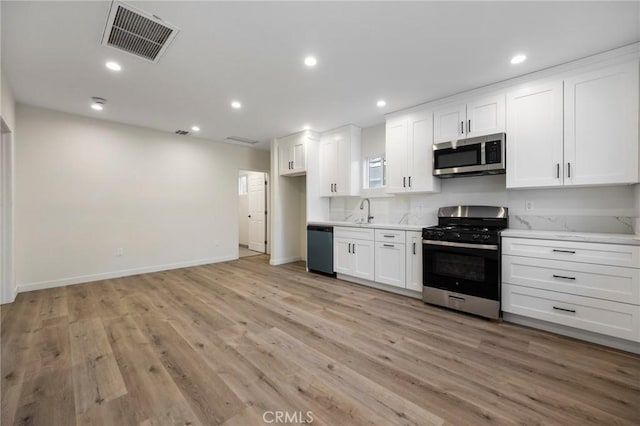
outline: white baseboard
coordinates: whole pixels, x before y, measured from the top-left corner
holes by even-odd
[[[299,256],[295,257],[285,258],[278,259],[275,259],[271,258],[269,263],[273,266],[296,262],[301,260],[303,259]]]
[[[509,322],[558,334],[610,347],[634,353],[640,354],[640,343],[578,329],[558,324],[554,324],[546,321],[525,317],[520,315],[503,312],[503,321]]]
[[[1,294],[2,297],[0,301],[0,304],[5,304],[12,303],[14,302],[18,292],[16,288],[13,288],[13,291],[9,290],[6,291]]]
[[[385,291],[393,293],[418,299],[422,299],[422,293],[420,292],[404,288],[397,287],[376,282],[356,277],[341,274],[337,274],[337,278],[341,280],[363,285]]]
[[[73,277],[59,279],[18,285],[17,290],[19,293],[71,285],[103,280],[122,277],[169,270],[222,262],[239,259],[237,256],[226,256],[224,257],[203,259],[170,264],[160,265],[117,271],[88,275]]]

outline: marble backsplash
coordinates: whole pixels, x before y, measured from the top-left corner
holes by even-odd
[[[509,228],[558,231],[589,232],[631,234],[635,233],[640,234],[640,218],[631,216],[584,215],[574,214],[531,214],[527,212],[510,209]],[[428,207],[424,203],[416,202],[409,197],[393,197],[391,198],[371,198],[371,213],[374,217],[373,223],[403,224],[429,226],[437,224],[437,207]],[[367,208],[365,204],[363,209],[359,209],[361,198],[335,198],[331,200],[330,213],[330,221],[366,221]]]

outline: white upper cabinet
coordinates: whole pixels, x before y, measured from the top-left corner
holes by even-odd
[[[564,178],[565,185],[600,185],[638,182],[638,106],[639,98],[638,83],[639,77],[638,60],[629,63],[613,66],[574,76],[565,80],[564,127]]]
[[[297,176],[306,174],[306,153],[308,140],[306,132],[302,132],[278,139],[278,148],[279,174],[282,176]]]
[[[639,69],[637,60],[630,63],[615,65],[576,75],[561,80],[535,84],[510,92],[507,97],[507,188],[514,188],[630,184],[639,182],[638,167],[638,158]]]
[[[409,114],[388,120],[386,124],[386,145],[387,177],[387,193],[419,192],[438,192],[440,188],[440,181],[432,175],[433,159],[432,139],[433,135],[432,114],[429,110]]]
[[[503,93],[499,95],[476,99],[466,105],[467,120],[465,129],[467,138],[504,132],[505,130],[505,97]]]
[[[361,129],[351,124],[322,134],[320,142],[320,195],[326,197],[359,195],[361,183],[360,155],[361,151]]]
[[[503,132],[505,131],[505,98],[504,94],[500,94],[473,99],[465,104],[452,104],[436,110],[433,115],[434,119],[433,143],[438,143]]]
[[[466,104],[461,104],[459,105],[452,105],[439,109],[434,112],[434,134],[433,143],[445,142],[465,138],[464,123],[466,120]]]
[[[507,94],[507,158],[506,187],[511,188],[542,187],[558,186],[563,184],[563,123],[562,119],[563,99],[563,87],[562,80],[547,83],[529,86],[514,91]]]

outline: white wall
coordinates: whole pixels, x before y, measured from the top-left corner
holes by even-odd
[[[232,259],[238,255],[238,173],[239,169],[268,170],[269,162],[268,153],[236,146],[27,106],[19,105],[17,109],[17,125],[20,139],[16,152],[16,260],[17,282],[21,290],[93,280],[108,277]],[[125,256],[115,257],[116,248],[123,248]]]
[[[386,132],[385,123],[380,124],[362,129],[362,158],[375,157],[381,154],[385,153],[385,136]]]

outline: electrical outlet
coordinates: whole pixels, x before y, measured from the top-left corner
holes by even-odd
[[[525,209],[526,211],[530,211],[534,210],[534,203],[531,201],[525,201]]]
[[[115,256],[120,257],[124,255],[123,248],[116,248],[115,252]]]

